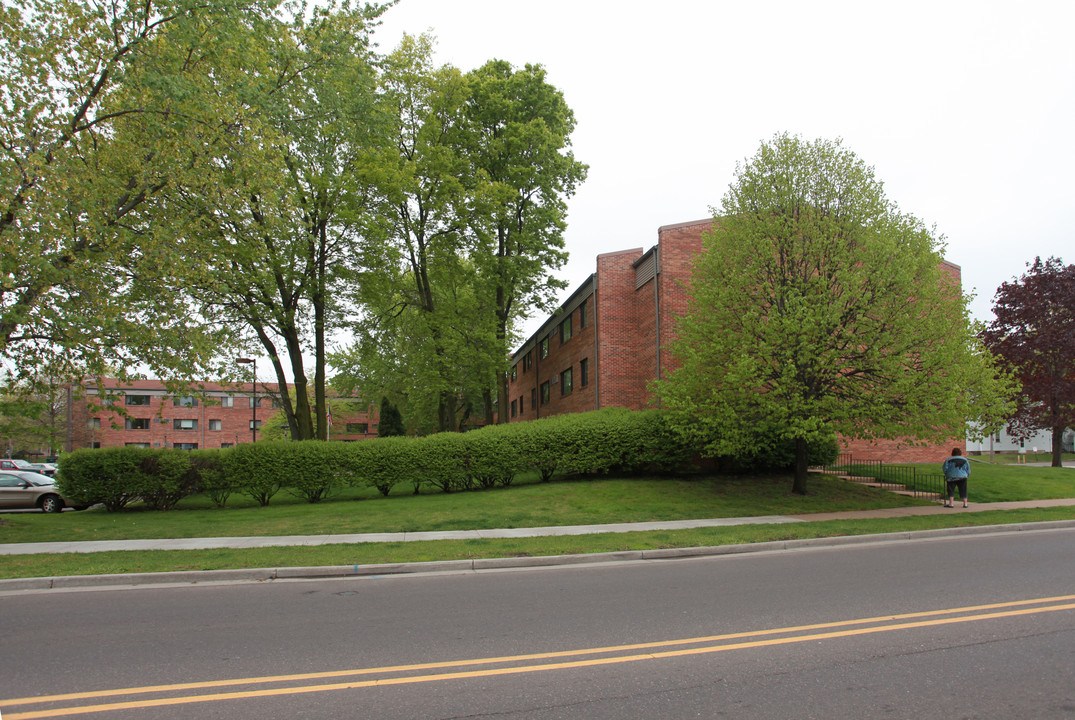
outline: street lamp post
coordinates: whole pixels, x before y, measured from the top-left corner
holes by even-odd
[[[256,415],[257,403],[256,380],[256,359],[242,357],[235,360],[240,364],[252,364],[252,392],[251,407],[252,413],[251,422],[252,442],[256,442]]]

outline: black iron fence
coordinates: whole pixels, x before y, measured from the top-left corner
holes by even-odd
[[[851,454],[841,454],[834,464],[813,468],[819,471],[895,492],[903,492],[918,498],[943,498],[946,493],[945,479],[941,472],[928,472],[914,466],[885,464],[880,461],[869,461],[855,460]]]

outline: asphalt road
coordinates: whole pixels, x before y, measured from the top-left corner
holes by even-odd
[[[453,574],[68,591],[14,592],[0,595],[0,708],[3,720],[36,717],[147,718],[302,718],[331,719],[504,718],[514,720],[661,718],[1072,718],[1075,711],[1075,530],[1050,530],[679,560]],[[46,694],[85,694],[49,700]]]

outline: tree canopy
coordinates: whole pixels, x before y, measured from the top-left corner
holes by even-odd
[[[674,411],[680,430],[695,437],[710,454],[737,456],[769,452],[756,444],[760,436],[796,442],[795,493],[806,493],[808,447],[837,433],[849,438],[937,441],[963,437],[968,419],[994,424],[1005,414],[1008,385],[977,338],[960,287],[942,265],[942,238],[887,199],[872,169],[838,141],[809,141],[782,133],[761,145],[757,155],[740,165],[692,271],[689,312],[681,319],[672,351],[679,365],[658,387],[663,406]]]
[[[407,37],[385,61],[381,81],[386,112],[391,113],[392,135],[373,194],[375,223],[359,261],[362,269],[354,292],[364,314],[354,327],[357,342],[332,357],[341,371],[339,386],[344,392],[362,392],[372,400],[387,392],[407,416],[409,428],[458,430],[479,416],[492,423],[496,394],[506,403],[506,371],[516,324],[532,307],[546,308],[561,283],[550,275],[565,262],[562,234],[565,227],[566,203],[587,169],[568,150],[575,119],[559,91],[547,83],[540,65],[516,69],[504,61],[492,61],[471,73],[433,65],[430,37]],[[435,427],[419,419],[436,417]]]
[[[1064,265],[1060,259],[1052,257],[1044,261],[1038,256],[1022,276],[1002,284],[996,292],[993,308],[995,318],[981,334],[986,343],[1022,384],[1022,392],[1018,395],[1016,411],[1011,420],[1010,430],[1013,437],[1028,437],[1040,428],[1052,431],[1052,466],[1061,467],[1062,439],[1065,427],[1075,426],[1075,264]]]
[[[292,438],[325,438],[329,349],[346,329],[377,339],[363,354],[361,371],[345,352],[343,365],[374,400],[387,392],[409,409],[429,406],[417,396],[432,393],[437,427],[459,427],[473,407],[491,417],[497,377],[502,376],[515,324],[530,306],[542,306],[559,285],[550,272],[563,263],[564,202],[585,173],[567,149],[574,120],[560,93],[546,82],[540,65],[517,70],[497,60],[472,73],[432,65],[432,39],[408,38],[386,58],[375,54],[371,33],[387,3],[283,3],[279,0],[156,0],[82,4],[56,0],[15,0],[0,9],[0,250],[0,353],[12,387],[28,388],[47,379],[150,373],[177,386],[199,379],[239,379],[236,355],[269,358]]]

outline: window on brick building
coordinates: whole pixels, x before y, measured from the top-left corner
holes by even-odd
[[[174,443],[173,446],[174,449],[185,450],[194,450],[198,449],[198,443]]]
[[[126,447],[145,448],[149,448],[151,447],[150,443],[146,442],[125,442],[124,445]]]
[[[272,408],[279,409],[283,407],[282,401],[276,397],[272,397]]]
[[[512,400],[510,407],[510,416],[513,418],[517,417],[518,404],[516,400]]]
[[[173,399],[173,407],[196,407],[198,403],[196,398],[192,396],[185,396],[183,397],[178,397]]]
[[[525,412],[524,407],[524,397],[520,396],[518,400],[519,404],[519,413],[522,414]]]
[[[218,431],[222,430],[222,421],[218,419],[210,419],[208,422],[208,429],[211,431]]]
[[[173,419],[173,429],[178,430],[196,430],[198,426],[198,421],[195,419]]]
[[[88,428],[93,429],[99,429],[101,426],[101,420],[97,416],[93,418],[89,418],[87,424]]]
[[[566,343],[572,336],[572,316],[568,315],[559,326],[560,340],[561,344]]]
[[[249,399],[249,407],[254,408],[259,408],[262,406],[262,402],[263,398],[261,397],[254,398],[252,395]]]
[[[510,380],[514,382],[517,378],[517,374],[518,366],[516,363],[512,368],[510,374]]]
[[[586,327],[588,319],[587,316],[587,311],[588,301],[583,299],[579,306],[579,326],[580,330]]]
[[[537,389],[532,387],[531,392],[531,407],[536,408],[538,403],[537,402]]]
[[[150,419],[146,418],[127,418],[125,421],[125,429],[130,430],[146,430],[150,429]]]
[[[346,432],[350,434],[367,434],[369,425],[366,423],[346,423]]]
[[[580,386],[584,387],[588,385],[589,367],[588,358],[585,358],[580,361]]]
[[[229,396],[221,398],[221,407],[229,408],[234,406],[234,399],[232,396]]]
[[[540,385],[541,397],[541,402],[543,406],[549,403],[551,398],[550,389],[550,381],[546,381]]]
[[[248,430],[260,429],[262,426],[262,420],[252,420],[248,422]]]
[[[563,396],[571,394],[573,390],[573,368],[569,368],[561,372],[560,377],[560,384],[561,396]]]
[[[127,394],[125,397],[125,405],[130,406],[150,406],[151,396],[149,395]]]
[[[539,356],[542,360],[547,357],[549,352],[549,337],[547,336],[541,340],[539,348]]]
[[[230,448],[234,446],[234,444],[232,443],[221,443],[220,446],[222,449],[226,448]]]
[[[86,447],[92,449],[100,449],[102,444],[98,441],[94,441],[86,444]]]
[[[528,371],[532,366],[533,361],[532,356],[532,350],[524,356],[523,361],[523,372]]]

